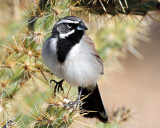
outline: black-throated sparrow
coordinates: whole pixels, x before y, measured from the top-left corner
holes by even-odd
[[[52,32],[52,36],[46,40],[43,47],[42,54],[43,60],[45,64],[50,70],[53,74],[60,78],[66,80],[69,84],[78,86],[79,96],[78,100],[79,99],[83,96],[84,96],[88,95],[89,96],[82,101],[83,103],[80,109],[82,110],[93,111],[98,111],[96,112],[87,112],[89,113],[84,115],[84,116],[93,118],[93,117],[97,118],[103,122],[107,122],[108,121],[108,117],[105,108],[103,104],[97,84],[97,81],[99,77],[103,74],[103,65],[102,61],[95,48],[94,44],[91,39],[87,36],[85,34],[85,30],[87,30],[87,28],[81,19],[77,17],[71,16],[67,16],[58,21],[53,28]],[[61,83],[64,81],[62,79]]]

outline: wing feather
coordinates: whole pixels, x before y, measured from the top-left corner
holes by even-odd
[[[92,50],[94,52],[92,54],[96,59],[101,66],[101,75],[105,74],[104,73],[104,69],[103,62],[97,51],[93,42],[89,37],[85,35],[85,38],[88,40],[86,41]]]

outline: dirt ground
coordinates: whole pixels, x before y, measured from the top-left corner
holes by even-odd
[[[127,123],[126,128],[160,128],[160,37],[156,38],[155,37],[155,31],[152,31],[154,40],[149,43],[141,43],[139,50],[144,57],[144,59],[143,60],[139,60],[134,56],[130,54],[129,55],[127,59],[123,60],[123,62],[124,70],[120,73],[112,73],[110,80],[105,84],[107,85],[100,85],[100,90],[106,106],[109,110],[113,107],[120,107],[124,106],[133,110],[135,110],[135,113],[131,120]]]

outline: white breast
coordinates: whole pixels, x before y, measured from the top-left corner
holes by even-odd
[[[57,43],[55,42],[58,41],[54,38],[49,38],[45,43],[43,47],[42,54],[43,60],[45,64],[49,69],[52,73],[61,79],[65,79],[69,84],[74,85],[82,86],[95,85],[100,75],[101,69],[102,68],[101,66],[93,54],[92,55],[93,51],[86,42],[87,40],[83,37],[79,43],[72,47],[71,51],[68,54],[64,63],[62,64],[58,62],[56,52],[57,54],[56,47]]]
[[[64,64],[62,68],[62,70],[65,80],[69,83],[73,85],[86,86],[91,85],[95,85],[100,75],[101,66],[95,57],[92,53],[93,53],[93,51],[85,41],[86,41],[85,38],[82,38],[82,40],[72,48],[68,55]]]

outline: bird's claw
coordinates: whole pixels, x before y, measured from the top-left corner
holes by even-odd
[[[81,99],[79,98],[81,98],[82,88],[81,89],[78,96],[77,100],[73,102],[74,101],[70,101],[67,105],[66,103],[65,107],[69,107],[74,109],[75,110],[77,110],[78,106],[81,107],[82,103]],[[74,107],[74,105],[76,105],[75,109]]]
[[[55,95],[58,90],[58,94],[60,92],[60,88],[61,90],[64,94],[64,88],[63,90],[62,84],[64,80],[62,80],[58,82],[53,79],[52,80],[51,78],[50,83],[53,82],[55,83],[54,94]],[[58,87],[58,88],[57,89],[57,87]]]
[[[73,108],[74,110],[77,110],[78,107],[78,105],[82,103],[82,101],[78,99],[76,101],[71,101],[69,103],[64,105],[65,108],[68,108],[69,107],[69,108]],[[76,105],[76,106],[75,105]],[[75,107],[74,107],[75,106]]]

